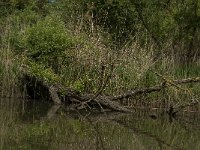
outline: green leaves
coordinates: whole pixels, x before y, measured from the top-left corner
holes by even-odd
[[[36,63],[30,60],[27,60],[28,67],[29,65],[27,72],[31,75],[29,76],[34,76],[39,78],[40,79],[51,83],[55,83],[61,81],[60,77],[53,72],[50,68],[47,69],[44,65]]]
[[[46,20],[40,21],[35,25],[27,30],[27,39],[28,55],[33,58],[37,60],[42,59],[45,55],[49,55],[50,57],[50,52],[52,56],[57,56],[59,55],[67,49],[72,47],[74,44],[72,38],[65,30],[65,28],[64,23],[57,18],[48,17],[44,19]]]
[[[19,33],[19,38],[17,44],[18,42],[18,48],[19,46],[22,51],[24,50],[25,54],[31,59],[37,62],[42,63],[47,67],[49,67],[53,69],[53,70],[57,72],[62,64],[60,63],[68,61],[67,60],[69,52],[70,53],[72,53],[77,42],[77,39],[66,31],[66,28],[64,23],[59,17],[53,16],[49,15],[51,16],[46,17],[30,27],[29,27],[23,32]]]

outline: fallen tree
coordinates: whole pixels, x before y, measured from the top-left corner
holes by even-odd
[[[47,75],[44,75],[44,73],[41,73],[43,71],[38,68],[31,67],[27,65],[23,65],[22,67],[23,75],[23,79],[25,84],[30,83],[28,84],[32,84],[35,86],[42,87],[38,89],[41,90],[41,93],[45,93],[45,95],[47,94],[52,101],[57,105],[60,105],[67,101],[73,104],[73,106],[77,109],[91,108],[92,106],[96,106],[100,108],[101,111],[105,111],[105,109],[109,109],[115,111],[127,112],[131,112],[132,111],[122,106],[116,102],[111,100],[111,97],[106,96],[102,96],[100,95],[102,90],[101,89],[95,94],[84,94],[84,95],[77,91],[68,87],[67,87],[61,83],[59,79],[55,80],[57,81],[51,80],[46,78]],[[42,71],[38,74],[38,70]],[[28,64],[32,66],[34,65],[30,64]],[[55,77],[51,77],[51,79],[53,78]],[[34,71],[37,70],[37,72]]]
[[[102,92],[105,87],[106,83],[100,88],[96,94],[82,94],[79,92],[62,84],[59,80],[54,80],[56,81],[49,80],[34,72],[34,69],[29,67],[29,66],[24,65],[22,71],[23,69],[23,75],[26,80],[27,84],[29,81],[34,82],[34,85],[39,86],[40,86],[47,91],[49,97],[56,105],[60,105],[67,101],[74,105],[72,106],[77,109],[91,108],[95,107],[96,108],[100,108],[101,111],[105,111],[105,109],[108,109],[113,111],[128,112],[132,112],[131,110],[121,105],[117,102],[119,100],[131,98],[135,97],[137,95],[150,93],[154,92],[158,92],[165,88],[170,87],[168,86],[173,86],[177,88],[181,88],[177,85],[189,83],[200,82],[200,77],[183,79],[181,80],[169,80],[161,76],[160,74],[156,73],[157,75],[161,77],[163,81],[161,84],[147,88],[136,89],[131,91],[126,92],[122,94],[114,96],[105,96],[101,95]],[[182,105],[175,109],[172,105],[169,109],[168,114],[172,116],[176,114],[179,111],[186,107],[197,104],[199,100],[191,101],[193,102],[186,104],[188,105]]]
[[[91,108],[91,104],[92,105],[98,106],[101,110],[102,111],[104,111],[105,108],[108,109],[115,111],[127,112],[131,112],[132,111],[122,106],[116,102],[115,101],[111,101],[110,97],[102,96],[100,96],[96,97],[95,95],[91,94],[87,94],[83,95],[78,92],[74,90],[64,86],[60,84],[55,84],[49,83],[46,81],[42,81],[42,80],[37,78],[33,80],[38,83],[35,84],[40,84],[40,86],[45,86],[43,87],[49,91],[49,93],[50,99],[57,105],[61,105],[66,100],[67,100],[74,104],[73,106],[77,109],[82,109],[87,108],[85,107]],[[27,76],[26,74],[26,78],[29,79],[33,78],[34,77]]]

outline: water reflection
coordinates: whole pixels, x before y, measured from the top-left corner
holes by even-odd
[[[56,150],[54,149],[63,150],[92,150],[96,149],[103,150],[152,150],[150,149],[159,150],[170,150],[174,149],[181,150],[187,150],[191,149],[196,150],[200,150],[200,122],[199,113],[187,113],[185,112],[181,114],[171,122],[169,118],[166,114],[159,111],[154,111],[156,118],[151,117],[152,112],[148,111],[135,110],[134,114],[112,113],[107,113],[99,114],[94,112],[69,110],[68,108],[60,106],[52,105],[46,102],[32,101],[26,101],[10,99],[1,99],[0,108],[0,149],[24,149],[43,150],[48,149]]]

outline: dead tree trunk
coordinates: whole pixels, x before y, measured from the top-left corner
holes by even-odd
[[[39,77],[32,75],[29,74],[24,71],[24,76],[30,80],[34,80],[36,86],[39,85],[45,88],[48,92],[48,94],[51,100],[57,105],[61,105],[65,99],[74,104],[77,109],[89,108],[94,107],[99,108],[103,111],[105,111],[105,109],[109,109],[113,111],[128,112],[133,112],[129,109],[125,108],[125,107],[120,105],[116,100],[126,99],[128,98],[132,98],[137,95],[161,91],[163,89],[168,87],[169,86],[173,86],[177,87],[177,85],[195,82],[200,82],[200,77],[195,78],[191,78],[179,80],[173,80],[173,81],[163,78],[164,82],[162,84],[154,86],[148,88],[138,89],[126,92],[120,95],[114,96],[103,96],[99,94],[99,93],[95,95],[93,94],[81,94],[75,90],[62,85],[61,83],[51,83]]]

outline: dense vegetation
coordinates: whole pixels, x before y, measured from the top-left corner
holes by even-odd
[[[199,76],[200,70],[199,61],[200,33],[200,0],[164,0],[160,1],[154,0],[56,0],[1,0],[0,5],[0,58],[0,85],[1,96],[10,96],[16,93],[16,87],[21,86],[19,81],[21,74],[20,70],[24,64],[29,64],[32,69],[33,73],[37,74],[50,81],[59,80],[64,84],[77,90],[84,93],[95,93],[104,82],[108,82],[102,94],[117,94],[126,90],[141,87],[147,87],[155,84],[162,80],[153,73],[158,72],[170,79]],[[183,97],[189,96],[190,97],[199,92],[198,85],[189,85],[188,87],[168,89],[164,92],[168,97],[172,97],[179,100]]]

